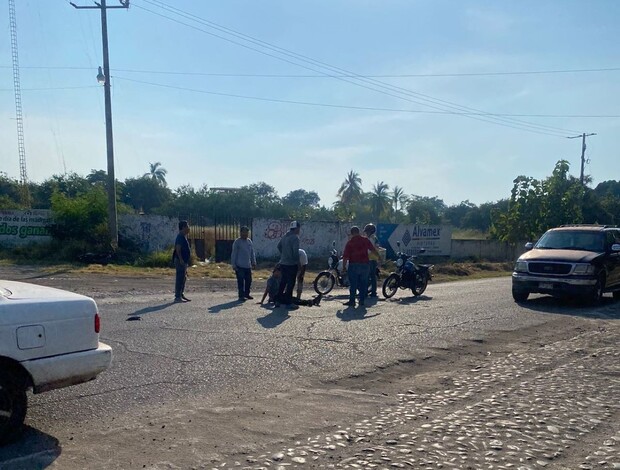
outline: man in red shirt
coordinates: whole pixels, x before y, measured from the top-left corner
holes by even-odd
[[[350,231],[351,237],[345,246],[343,254],[343,265],[348,272],[349,281],[350,285],[349,290],[349,301],[343,305],[354,307],[355,303],[356,291],[359,291],[359,306],[364,306],[365,299],[367,295],[367,287],[369,276],[369,259],[368,255],[369,251],[379,254],[374,245],[366,238],[361,236],[359,227],[353,226]]]

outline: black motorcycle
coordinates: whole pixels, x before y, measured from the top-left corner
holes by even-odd
[[[432,273],[433,265],[416,264],[413,260],[417,255],[410,255],[400,251],[400,243],[398,242],[399,253],[397,253],[396,266],[396,271],[390,274],[386,279],[383,285],[382,291],[385,298],[390,298],[395,295],[398,289],[410,289],[415,297],[420,296],[426,289],[428,283],[432,278]],[[426,249],[420,248],[418,253],[424,253]]]
[[[333,289],[336,284],[342,288],[348,288],[350,285],[346,271],[344,271],[343,262],[342,258],[340,257],[336,248],[336,242],[334,241],[332,245],[332,249],[328,258],[328,269],[319,273],[313,282],[313,286],[316,293],[322,295],[326,295]],[[377,278],[379,280],[380,271],[378,267],[376,268]],[[369,280],[368,287],[368,292],[370,293],[371,286]]]

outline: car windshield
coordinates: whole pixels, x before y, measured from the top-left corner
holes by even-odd
[[[567,249],[600,252],[604,251],[604,238],[602,232],[572,231],[563,231],[551,231],[544,234],[537,243],[535,248],[540,249]]]

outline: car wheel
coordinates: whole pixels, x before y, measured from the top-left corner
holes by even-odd
[[[512,294],[514,301],[518,303],[523,302],[527,300],[529,296],[529,292],[527,291],[512,289]]]
[[[26,415],[27,405],[26,387],[22,383],[19,377],[15,377],[10,371],[0,371],[0,445],[5,444],[17,438],[21,430]]]

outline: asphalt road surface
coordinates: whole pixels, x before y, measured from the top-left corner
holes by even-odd
[[[233,282],[220,281],[192,287],[190,303],[172,304],[166,283],[130,290],[131,281],[108,279],[113,287],[106,289],[98,284],[96,297],[102,318],[102,340],[114,348],[113,366],[94,382],[30,397],[28,428],[21,442],[0,450],[0,468],[210,468],[225,465],[249,465],[236,457],[260,452],[261,448],[299,438],[393,405],[399,387],[418,375],[420,388],[438,386],[424,382],[423,375],[435,370],[460,370],[460,361],[469,360],[467,367],[521,343],[529,349],[573,337],[580,331],[595,330],[620,319],[620,304],[607,297],[602,305],[593,307],[536,296],[520,306],[511,299],[509,277],[429,285],[424,295],[414,299],[407,290],[398,292],[394,299],[369,302],[366,308],[343,307],[347,292],[338,289],[322,300],[320,307],[302,307],[294,311],[265,308],[255,301],[238,302]],[[88,294],[90,284],[66,277],[58,281],[61,287]],[[172,442],[183,434],[194,448],[189,454]],[[55,286],[54,279],[33,281]],[[298,457],[297,464],[311,466],[303,457]],[[257,284],[255,298],[264,287]],[[178,465],[180,453],[187,459]]]

